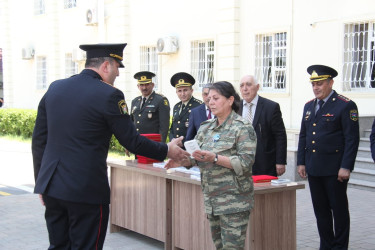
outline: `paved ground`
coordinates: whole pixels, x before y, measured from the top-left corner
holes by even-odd
[[[44,212],[44,207],[40,205],[38,196],[31,193],[34,183],[33,179],[32,162],[30,150],[30,144],[10,141],[0,138],[0,250],[39,250],[48,248],[48,237],[43,216]],[[351,224],[350,247],[353,250],[362,249],[375,250],[375,216],[374,212],[375,202],[375,192],[368,191],[349,188],[348,192],[351,216]],[[297,191],[297,249],[303,249],[310,250],[319,248],[319,239],[316,227],[315,218],[313,212],[307,183],[305,181],[306,189]],[[163,249],[163,243],[157,241],[129,231],[124,232],[108,234],[103,248],[107,250],[148,249]]]

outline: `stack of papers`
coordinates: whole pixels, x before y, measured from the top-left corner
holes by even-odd
[[[155,162],[154,164],[153,162],[153,167],[161,168],[165,168],[164,167],[166,163],[167,162]]]
[[[181,172],[185,173],[190,174],[190,178],[200,181],[200,171],[199,167],[196,166],[192,167],[189,169],[186,168],[181,166],[181,167],[174,168],[170,169],[167,170],[167,173],[171,173],[177,171],[177,172]],[[166,162],[156,162],[158,163],[153,163],[153,167],[160,168],[164,168]]]
[[[290,180],[288,179],[274,179],[276,180],[271,180],[271,184],[278,185],[286,184],[290,182]]]

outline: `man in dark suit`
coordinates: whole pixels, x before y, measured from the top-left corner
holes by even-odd
[[[201,123],[206,120],[214,118],[214,115],[212,114],[208,104],[209,102],[208,93],[209,95],[209,89],[212,85],[210,82],[209,84],[205,84],[202,89],[202,93],[203,103],[197,107],[192,109],[190,114],[189,117],[189,125],[187,131],[187,133],[185,139],[187,141],[194,139],[195,135],[196,135]]]
[[[322,65],[313,65],[307,68],[312,86],[313,91],[316,98],[306,103],[304,108],[299,139],[297,162],[299,175],[303,178],[308,177],[309,186],[320,238],[320,249],[348,249],[350,226],[350,219],[347,195],[347,186],[350,174],[354,167],[359,141],[358,109],[355,103],[349,99],[336,93],[332,88],[334,82],[333,78],[337,76],[337,71],[330,67]]]
[[[151,78],[156,77],[154,73],[147,71],[142,71],[135,74],[134,78],[138,80],[138,88],[141,92],[141,96],[137,97],[132,101],[131,106],[131,116],[137,131],[141,134],[161,134],[161,142],[166,142],[167,137],[169,129],[170,113],[170,108],[168,99],[164,96],[153,91],[154,85]]]
[[[369,147],[371,147],[371,151],[372,157],[375,163],[375,119],[374,119],[372,127],[372,131],[370,135],[370,142],[371,146]]]
[[[58,80],[52,83],[40,102],[32,139],[32,149],[34,168],[34,173],[36,182],[34,192],[40,194],[41,202],[46,208],[45,217],[49,235],[50,244],[49,249],[102,249],[105,239],[108,222],[110,195],[106,161],[110,140],[113,133],[123,146],[133,153],[160,160],[168,156],[180,159],[188,154],[177,146],[179,140],[166,144],[151,141],[137,133],[128,113],[123,93],[113,86],[115,79],[119,74],[119,68],[125,66],[122,64],[123,50],[126,44],[97,44],[93,45],[80,45],[81,49],[86,51],[87,59],[84,70],[79,74],[66,79]]]
[[[257,135],[257,144],[255,160],[253,167],[253,175],[267,175],[278,176],[282,175],[285,171],[287,152],[287,138],[285,129],[279,104],[275,102],[258,95],[259,85],[254,76],[246,75],[241,79],[240,86],[241,95],[243,99],[238,113],[251,122]]]
[[[173,75],[170,81],[172,86],[176,88],[177,97],[181,100],[173,107],[173,115],[172,122],[169,135],[169,139],[178,138],[182,136],[186,136],[188,125],[189,127],[189,116],[192,109],[200,105],[203,102],[199,100],[192,96],[193,92],[193,88],[192,87],[195,83],[195,79],[189,74],[184,72],[180,72]]]

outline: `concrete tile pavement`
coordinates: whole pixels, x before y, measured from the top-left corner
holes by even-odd
[[[20,188],[27,192],[21,192],[17,194],[8,196],[0,196],[0,249],[9,250],[32,249],[30,250],[48,249],[48,235],[45,224],[44,217],[44,208],[40,203],[37,195],[30,193],[34,183],[33,176],[31,155],[29,143],[22,143],[5,140],[0,138],[0,185]],[[360,249],[364,249],[371,250],[375,249],[375,216],[374,212],[375,202],[375,192],[349,188],[348,193],[351,216],[351,227],[350,244],[349,249],[355,250]],[[297,249],[310,250],[319,248],[319,238],[309,192],[308,182],[304,182],[307,188],[302,190],[297,190]],[[145,249],[163,249],[163,243],[135,233],[130,231],[123,231],[123,232],[108,234],[103,249],[110,250]]]

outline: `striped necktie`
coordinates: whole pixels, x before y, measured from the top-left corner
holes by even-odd
[[[248,112],[246,118],[252,125],[253,122],[253,118],[254,118],[252,110],[253,103],[247,103],[248,107]]]

